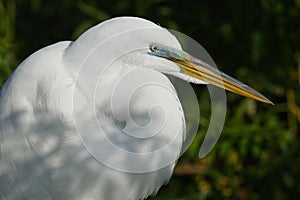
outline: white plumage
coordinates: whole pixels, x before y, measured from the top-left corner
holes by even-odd
[[[90,29],[74,42],[67,41],[58,43],[39,50],[24,61],[16,70],[2,88],[0,103],[0,143],[1,147],[0,156],[0,200],[13,199],[53,199],[57,200],[62,199],[108,200],[113,199],[143,199],[151,194],[155,194],[161,186],[170,179],[176,159],[163,168],[156,171],[145,173],[128,173],[119,171],[104,165],[92,156],[83,144],[77,132],[73,114],[77,111],[81,111],[82,123],[86,123],[90,134],[97,134],[97,130],[93,130],[89,120],[95,115],[84,108],[86,105],[93,102],[88,93],[89,82],[95,72],[91,69],[87,69],[83,74],[87,80],[81,80],[78,76],[80,65],[97,46],[108,38],[129,30],[138,29],[159,29],[158,33],[152,31],[151,35],[137,35],[130,37],[123,44],[116,44],[104,50],[97,58],[96,62],[99,68],[106,68],[102,64],[102,59],[106,59],[120,45],[126,50],[143,47],[147,49],[148,43],[154,40],[180,49],[179,43],[168,31],[148,21],[139,18],[123,17],[113,19],[100,24]],[[177,71],[178,67],[169,61],[151,56],[143,52],[135,52],[126,56],[110,66],[101,83],[104,87],[98,88],[95,105],[100,124],[108,131],[107,136],[115,137],[114,141],[121,147],[131,151],[143,152],[155,150],[164,142],[159,142],[174,136],[173,128],[178,132],[179,136],[175,138],[177,147],[167,151],[178,158],[185,131],[185,124],[183,112],[175,91],[166,76],[152,69],[163,69]],[[165,106],[175,123],[163,130],[164,134],[157,138],[145,140],[130,140],[113,125],[112,111],[109,106],[111,95],[109,94],[121,76],[138,67],[144,67],[138,78],[142,84],[146,73],[150,73],[153,81],[161,83],[169,90],[174,92],[165,92],[155,85],[151,85],[142,89],[131,104],[131,115],[139,115],[138,119],[142,123],[149,118],[147,104],[161,104]],[[114,118],[121,122],[129,119],[124,109],[128,107],[122,99],[126,94],[116,97],[119,105],[114,114]],[[108,149],[103,149],[120,167],[128,165],[136,168],[136,163],[128,163],[126,156]],[[154,109],[151,116],[153,123],[159,123],[164,117],[159,109]],[[146,165],[159,166],[161,157],[153,157],[153,160],[144,160]],[[80,102],[75,111],[73,107],[74,101]],[[75,91],[80,95],[73,99]],[[130,129],[129,121],[126,127]]]
[[[0,99],[0,200],[28,199],[33,200],[49,199],[58,200],[139,200],[157,192],[159,188],[169,180],[185,141],[186,123],[183,109],[173,86],[165,74],[172,75],[188,82],[199,83],[209,83],[263,102],[271,103],[269,100],[248,86],[240,82],[182,51],[178,40],[165,29],[147,20],[131,17],[121,17],[106,21],[86,31],[74,42],[69,41],[61,42],[44,48],[31,55],[18,67],[2,87]]]

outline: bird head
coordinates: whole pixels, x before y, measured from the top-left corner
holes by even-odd
[[[224,89],[252,99],[266,103],[273,104],[271,101],[255,90],[243,83],[228,75],[200,59],[193,56],[182,50],[180,43],[175,36],[166,29],[150,21],[135,17],[118,17],[104,22],[90,29],[83,34],[74,42],[69,46],[65,52],[65,60],[70,61],[70,66],[74,69],[76,64],[88,60],[87,57],[95,54],[94,63],[103,64],[105,60],[111,60],[125,54],[117,66],[144,67],[158,71],[162,73],[172,75],[189,82],[201,84],[211,84]]]

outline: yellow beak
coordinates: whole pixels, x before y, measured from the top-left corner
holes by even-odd
[[[227,90],[246,97],[262,102],[274,105],[273,103],[264,96],[252,88],[241,82],[224,73],[204,62],[199,59],[195,58],[187,53],[173,48],[169,47],[156,43],[150,43],[149,47],[151,51],[149,54],[165,58],[175,63],[182,69],[182,73],[205,82]]]

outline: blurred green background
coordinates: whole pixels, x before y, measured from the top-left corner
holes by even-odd
[[[300,64],[300,0],[266,0],[244,1],[231,0],[219,1],[155,0],[151,1],[133,0],[112,0],[108,1],[84,0],[63,1],[59,0],[0,0],[0,86],[4,82],[22,60],[35,51],[47,45],[63,40],[73,40],[90,27],[104,20],[117,16],[139,16],[148,19],[165,27],[179,31],[188,35],[200,43],[211,55],[219,68],[223,71],[247,83],[271,99],[276,105],[267,105],[228,93],[228,109],[226,121],[221,137],[211,153],[204,159],[197,159],[197,154],[207,127],[209,123],[210,111],[209,98],[206,87],[194,86],[198,96],[201,110],[200,130],[193,144],[181,159],[169,184],[161,189],[156,197],[149,198],[162,200],[175,199],[276,199],[295,199],[300,197]]]

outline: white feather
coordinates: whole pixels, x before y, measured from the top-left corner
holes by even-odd
[[[177,146],[165,151],[178,158],[185,133],[185,121],[182,108],[172,85],[164,75],[152,70],[178,72],[178,67],[166,60],[149,56],[141,51],[129,54],[111,66],[107,72],[102,83],[106,88],[96,92],[94,99],[89,95],[92,79],[94,72],[92,68],[83,75],[84,79],[78,79],[81,64],[100,43],[104,43],[107,39],[129,30],[142,29],[160,30],[147,35],[134,35],[122,44],[117,43],[113,46],[108,46],[97,58],[86,61],[98,64],[99,69],[106,67],[103,63],[116,51],[131,49],[130,45],[147,48],[148,42],[156,41],[180,49],[179,41],[166,30],[146,20],[138,18],[123,17],[110,20],[91,28],[74,42],[65,41],[44,48],[35,53],[25,60],[10,77],[1,90],[0,103],[0,200],[27,199],[53,199],[58,200],[67,199],[78,200],[143,199],[152,194],[156,193],[160,187],[170,179],[176,160],[163,168],[147,173],[126,173],[111,168],[95,159],[85,147],[77,131],[74,119],[74,99],[81,104],[76,109],[81,111],[82,122],[86,123],[90,135],[97,134],[90,119],[94,117],[94,113],[86,112],[86,106],[95,103],[97,116],[102,127],[110,127],[116,118],[121,122],[129,120],[125,113],[125,107],[120,106],[115,117],[109,105],[114,84],[119,80],[122,75],[135,68],[144,67],[145,72],[155,74],[155,81],[163,84],[166,89],[173,92],[165,93],[157,90],[156,86],[146,87],[140,91],[143,95],[138,95],[132,103],[132,114],[141,116],[140,120],[149,118],[149,111],[143,109],[144,101],[164,105],[166,110],[171,113],[174,126],[170,126],[163,130],[164,135],[142,142],[136,140],[128,141],[119,128],[111,128],[107,135],[117,136],[114,141],[120,146],[132,151],[148,151],[156,148],[166,139],[174,137],[174,127],[181,137],[176,137]],[[127,158],[109,149],[103,149],[99,144],[99,149],[109,153],[110,158],[116,161],[120,167],[129,165],[136,168],[136,163],[128,163]],[[158,166],[165,154],[150,160],[144,160],[151,165]],[[151,116],[154,123],[160,123],[163,119],[161,115],[154,110]],[[78,96],[74,97],[74,91],[78,91]],[[121,106],[123,101],[119,99]],[[130,127],[129,121],[126,126]]]

